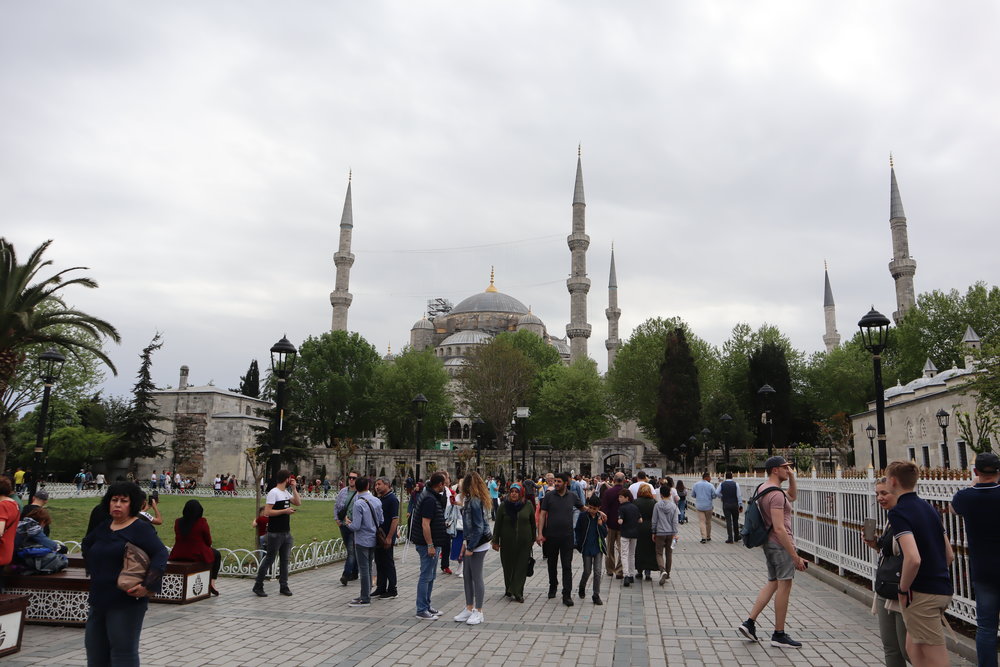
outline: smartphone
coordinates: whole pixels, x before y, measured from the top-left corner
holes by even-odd
[[[876,520],[872,518],[864,519],[863,528],[863,536],[866,541],[874,541],[876,538]]]

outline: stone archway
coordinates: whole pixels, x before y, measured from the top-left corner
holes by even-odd
[[[634,462],[628,453],[618,452],[604,456],[602,462],[602,472],[612,474],[618,472],[622,472],[628,475],[632,472]]]

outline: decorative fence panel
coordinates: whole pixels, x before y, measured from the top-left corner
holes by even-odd
[[[886,523],[886,513],[875,503],[873,471],[869,469],[867,477],[844,477],[838,468],[836,477],[817,477],[815,471],[809,476],[797,477],[798,498],[793,504],[793,526],[797,549],[836,567],[842,576],[847,571],[873,582],[877,563],[877,552],[866,545],[860,536],[865,519],[874,518],[881,529]],[[974,625],[976,621],[975,604],[970,580],[967,543],[962,517],[951,511],[951,500],[955,493],[970,484],[969,480],[932,479],[920,481],[916,492],[938,511],[955,552],[951,573],[955,591],[948,614]],[[750,498],[758,485],[765,481],[765,477],[737,475],[734,479],[740,486],[743,500]],[[722,519],[721,500],[716,499],[714,513]],[[689,489],[698,479],[682,478]]]
[[[215,491],[210,487],[181,490],[177,489],[159,490],[163,493],[190,497],[255,498],[255,492],[253,486],[242,486],[231,492]],[[43,488],[50,494],[50,499],[61,499],[83,497],[101,497],[105,491],[95,488],[87,488],[78,490],[75,484],[69,483],[46,483]],[[322,490],[311,493],[300,489],[300,495],[303,499],[332,501],[336,499],[337,489],[331,488],[327,495]],[[148,482],[140,481],[138,486],[146,491],[151,490]]]

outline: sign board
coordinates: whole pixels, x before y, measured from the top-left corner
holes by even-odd
[[[438,450],[453,450],[453,443],[450,441],[440,441],[436,444],[438,444]]]
[[[530,407],[517,407],[515,415],[519,419],[526,419],[530,417]]]

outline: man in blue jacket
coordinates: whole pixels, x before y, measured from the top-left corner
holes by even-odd
[[[704,472],[701,480],[694,485],[691,496],[695,499],[696,509],[699,515],[699,522],[702,539],[699,541],[703,544],[711,540],[711,536],[713,501],[718,495],[715,488],[710,481],[711,476],[708,472]]]
[[[351,601],[348,606],[369,606],[371,602],[371,568],[376,539],[377,528],[383,523],[383,514],[381,501],[369,492],[369,481],[367,477],[359,477],[354,484],[357,494],[350,517],[345,518],[345,525],[354,535],[354,546],[361,584],[360,596]]]

